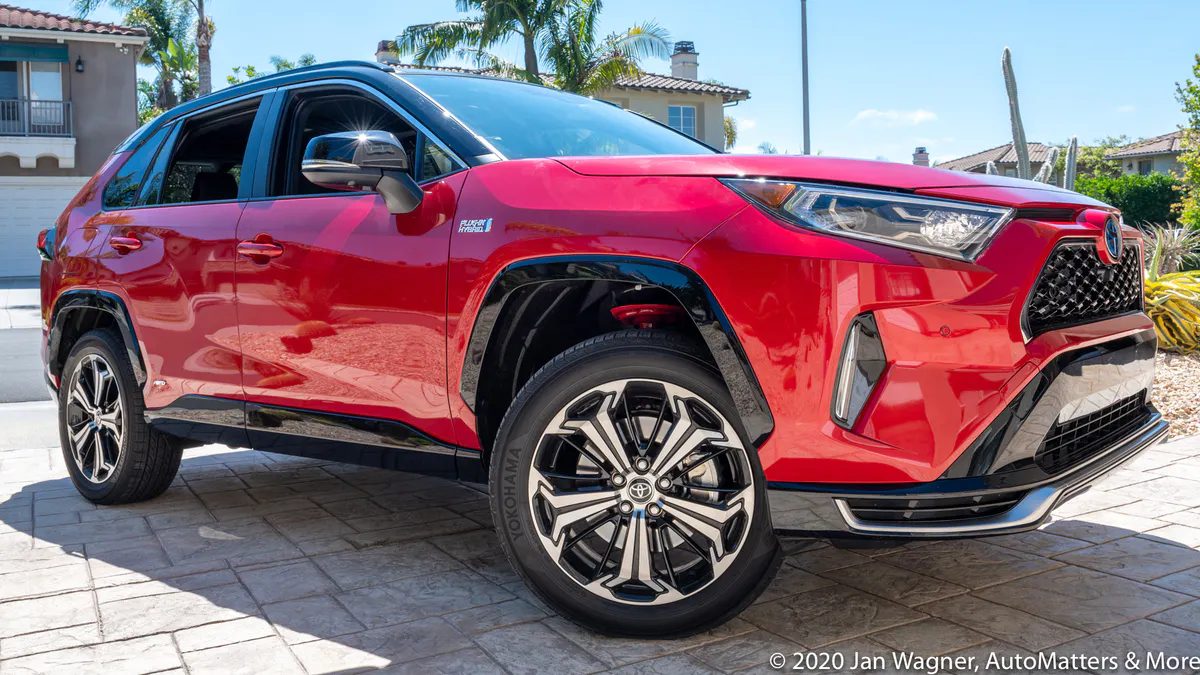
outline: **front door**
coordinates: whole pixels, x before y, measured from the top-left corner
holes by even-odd
[[[328,439],[356,441],[365,446],[392,445],[409,450],[415,445],[452,445],[446,388],[446,269],[449,239],[456,201],[465,175],[441,148],[423,136],[381,99],[355,88],[327,86],[285,91],[265,198],[248,202],[237,232],[246,254],[237,256],[236,269],[243,385],[247,395],[251,442],[256,448],[314,455]],[[383,199],[375,193],[329,192],[307,181],[298,171],[304,147],[315,135],[376,129],[393,132],[417,161],[411,162],[425,194],[422,204],[411,214],[389,214]],[[340,457],[347,461],[377,463],[365,457]],[[322,455],[335,459],[349,447]]]

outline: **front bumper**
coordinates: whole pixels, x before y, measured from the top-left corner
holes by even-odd
[[[1156,342],[1151,332],[1062,355],[1043,370],[937,480],[924,483],[848,485],[836,484],[770,483],[768,495],[775,529],[782,532],[875,537],[941,538],[1004,534],[1032,529],[1044,522],[1057,505],[1087,489],[1091,484],[1138,453],[1160,442],[1168,433],[1168,424],[1148,401]]]

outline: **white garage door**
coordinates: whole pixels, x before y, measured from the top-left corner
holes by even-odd
[[[0,278],[19,276],[36,276],[39,272],[39,259],[35,250],[37,234],[42,229],[52,226],[66,205],[88,179],[84,177],[0,177]]]

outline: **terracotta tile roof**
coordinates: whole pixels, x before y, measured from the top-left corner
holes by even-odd
[[[1177,130],[1172,132],[1126,145],[1106,155],[1106,159],[1116,159],[1165,154],[1177,154],[1182,152],[1182,131]]]
[[[720,94],[726,102],[742,101],[750,98],[750,91],[717,83],[694,80],[650,73],[644,73],[636,78],[625,76],[620,77],[615,86],[619,88],[706,94]]]
[[[0,4],[0,28],[12,28],[120,36],[143,37],[148,34],[144,29],[69,17],[42,11]]]
[[[1000,164],[1016,164],[1017,158],[1012,142],[963,157],[936,164],[936,168],[964,171],[969,171],[984,167],[990,161]],[[1031,164],[1039,164],[1045,161],[1052,146],[1031,142],[1028,145]]]

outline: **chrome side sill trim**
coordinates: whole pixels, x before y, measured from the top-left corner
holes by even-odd
[[[1097,457],[1095,462],[1090,462],[1052,483],[1033,488],[1011,509],[998,515],[966,521],[946,523],[887,523],[863,521],[854,515],[843,498],[833,498],[835,505],[851,533],[888,536],[958,536],[1020,531],[1034,527],[1048,516],[1051,510],[1062,501],[1081,492],[1105,474],[1147,449],[1161,442],[1167,434],[1170,426],[1159,417],[1156,421]],[[1116,460],[1106,463],[1102,460],[1116,456]],[[1102,467],[1095,470],[1097,463]]]

